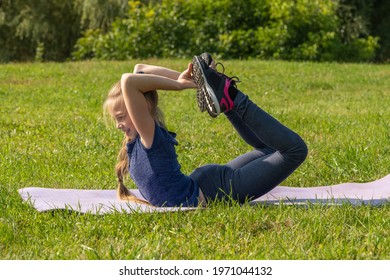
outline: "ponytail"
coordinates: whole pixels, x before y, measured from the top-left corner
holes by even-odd
[[[125,176],[128,172],[128,168],[129,164],[127,153],[126,154],[127,149],[126,145],[127,143],[130,139],[126,137],[125,138],[122,143],[122,146],[118,155],[118,162],[115,167],[118,182],[117,193],[117,197],[119,200],[131,202],[135,202],[143,204],[151,205],[150,203],[144,200],[138,198],[130,192],[128,188],[124,185],[124,174]]]

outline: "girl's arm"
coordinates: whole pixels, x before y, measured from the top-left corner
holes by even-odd
[[[142,72],[146,74],[152,74],[165,77],[176,80],[178,79],[181,73],[177,71],[167,68],[159,66],[144,64],[136,64],[133,72],[134,74]]]
[[[143,94],[146,92],[153,90],[180,90],[188,88],[196,88],[191,76],[192,68],[192,64],[189,64],[187,70],[180,74],[177,80],[173,80],[167,77],[150,74],[151,75],[127,74],[123,74],[121,80],[121,86],[126,107],[130,117],[141,139],[141,141],[145,148],[150,148],[153,143],[155,126],[155,122],[149,111],[147,102]]]
[[[141,92],[143,93],[154,90],[181,90],[191,88],[196,88],[191,75],[192,69],[192,64],[190,63],[185,71],[177,75],[174,73],[175,71],[165,68],[152,65],[150,69],[158,70],[155,73],[147,75],[143,75],[127,73],[122,75],[122,82],[124,79],[128,85],[134,86]],[[156,75],[157,72],[161,74],[173,75],[177,78],[173,79],[164,75]]]

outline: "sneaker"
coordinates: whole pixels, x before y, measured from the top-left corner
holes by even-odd
[[[204,95],[205,97],[205,92],[204,94],[202,88],[197,88],[197,94],[196,92],[197,102],[198,106],[201,112],[203,112],[207,110],[207,105]],[[209,53],[205,52],[200,55],[201,58],[203,59],[207,66],[211,67],[215,69],[215,62],[213,62],[213,58],[212,57]]]
[[[193,59],[193,75],[194,81],[197,86],[199,94],[198,103],[198,107],[204,106],[211,117],[216,117],[222,112],[226,112],[230,110],[235,106],[233,101],[238,92],[234,80],[208,66],[204,59],[200,56],[195,56]]]
[[[202,53],[200,56],[205,62],[209,67],[213,67],[212,65],[213,59],[211,55],[209,53],[205,52],[206,53]]]
[[[209,53],[205,52],[206,53],[202,53],[200,56],[206,63],[208,66],[217,71],[217,67],[219,64],[222,68],[222,73],[219,71],[218,71],[220,74],[223,74],[225,71],[224,65],[223,64],[219,62],[215,62],[215,61]]]

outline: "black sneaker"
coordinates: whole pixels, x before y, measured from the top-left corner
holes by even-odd
[[[216,117],[222,112],[226,112],[230,110],[234,107],[234,99],[238,91],[235,84],[235,81],[225,75],[220,73],[208,66],[201,56],[195,56],[193,59],[193,77],[194,81],[197,86],[200,97],[198,101],[199,108],[200,107],[205,105],[206,109],[211,117]]]
[[[203,89],[201,88],[197,88],[197,94],[196,92],[197,102],[198,106],[201,112],[203,112],[207,110],[207,102],[205,98],[205,93],[203,93]],[[209,53],[205,52],[200,55],[201,58],[203,59],[207,66],[212,67],[215,69],[215,61],[213,64],[213,59],[211,55]]]
[[[225,69],[223,64],[219,62],[215,62],[215,61],[209,53],[205,52],[206,53],[202,53],[200,56],[206,63],[208,66],[215,70],[219,73],[222,74],[225,72]],[[222,73],[221,72],[217,70],[217,67],[219,64],[222,68]]]
[[[202,53],[200,56],[206,63],[209,67],[211,67],[213,60],[212,56],[209,53],[205,52],[206,53]]]

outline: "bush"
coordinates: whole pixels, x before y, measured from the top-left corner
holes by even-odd
[[[372,61],[379,46],[377,37],[367,36],[365,26],[355,28],[351,33],[342,28],[351,23],[350,19],[340,20],[338,15],[344,6],[333,0],[312,1],[306,0],[289,1],[285,0],[246,0],[205,0],[193,1],[175,0],[149,1],[145,3],[129,0],[129,11],[126,17],[118,20],[113,23],[109,32],[105,33],[98,30],[90,30],[84,33],[84,37],[77,42],[73,58],[82,59],[94,57],[100,59],[118,59],[160,57],[188,57],[204,51],[218,54],[223,58],[242,58],[255,57],[267,59],[330,61]]]
[[[206,50],[223,58],[250,58],[326,61],[387,61],[390,57],[390,21],[387,15],[390,11],[390,5],[387,0],[201,0],[194,1],[182,0],[56,0],[51,1],[37,0],[5,0],[0,2],[0,62],[28,60],[49,60],[62,61],[69,58],[78,59],[119,59],[157,57],[188,57]]]

